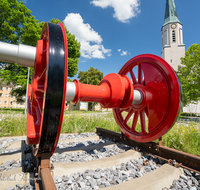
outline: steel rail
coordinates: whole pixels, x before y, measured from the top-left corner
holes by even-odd
[[[200,157],[196,156],[180,151],[170,148],[166,147],[162,145],[162,141],[159,142],[159,144],[152,142],[146,143],[142,143],[136,142],[132,140],[127,137],[122,133],[121,134],[116,132],[97,127],[96,129],[96,133],[100,136],[111,139],[112,141],[121,143],[133,147],[138,147],[135,149],[139,149],[143,152],[149,153],[157,157],[161,158],[165,160],[170,164],[172,164],[172,160],[176,160],[177,164],[175,164],[176,167],[180,166],[200,174]]]
[[[50,159],[51,153],[42,153],[40,159],[39,164],[37,168],[38,170],[38,177],[40,180],[35,181],[35,189],[38,190],[57,190],[56,186],[55,185],[54,181],[51,174],[50,167]]]

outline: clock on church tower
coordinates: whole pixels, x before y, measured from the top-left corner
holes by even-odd
[[[177,27],[177,24],[173,23],[172,25],[171,23],[171,28],[174,29]]]

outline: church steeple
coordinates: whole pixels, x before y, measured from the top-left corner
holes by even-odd
[[[162,58],[164,59],[172,66],[174,70],[177,70],[178,69],[178,65],[181,64],[181,60],[180,58],[185,56],[185,46],[183,43],[183,36],[182,25],[179,20],[177,14],[174,0],[166,0],[165,18],[164,25],[163,25],[161,30],[162,32]]]
[[[166,5],[165,16],[165,20],[163,26],[164,26],[170,23],[178,23],[182,24],[181,23],[178,18],[175,4],[174,0],[166,0]]]

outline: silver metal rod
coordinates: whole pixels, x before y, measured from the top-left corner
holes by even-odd
[[[26,116],[27,106],[28,92],[29,79],[30,67],[28,67],[28,73],[27,80],[26,93],[25,107],[25,111],[24,113]]]
[[[67,82],[67,88],[66,101],[73,101],[75,96],[76,90],[76,86],[74,82]]]
[[[31,46],[25,45],[19,44],[21,45],[15,45],[7,43],[1,42],[0,43],[0,61],[12,63],[16,63],[21,66],[28,67],[34,67],[35,58],[36,54],[36,48]]]

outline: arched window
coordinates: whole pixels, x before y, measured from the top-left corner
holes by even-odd
[[[179,28],[179,36],[180,40],[179,44],[183,44],[182,39],[182,28]]]
[[[176,38],[175,31],[174,29],[172,32],[172,42],[176,42]]]

